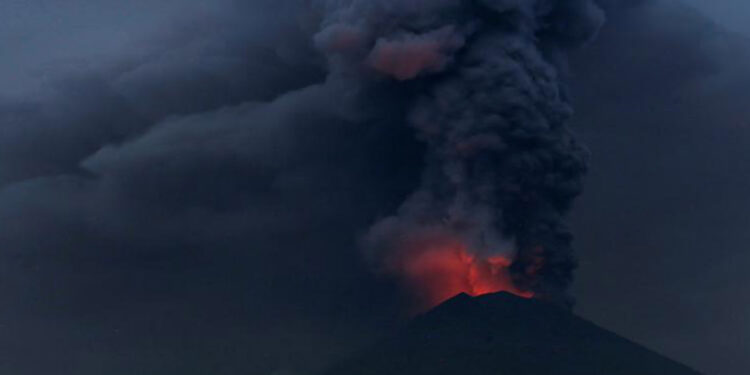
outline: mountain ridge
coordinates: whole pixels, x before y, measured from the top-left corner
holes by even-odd
[[[579,317],[566,310],[538,300],[521,298],[508,293],[501,292],[476,297],[460,294],[412,320],[406,327],[394,335],[382,340],[327,370],[321,375],[446,375],[450,374],[479,375],[700,375],[696,371]]]

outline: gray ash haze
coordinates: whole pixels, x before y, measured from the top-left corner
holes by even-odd
[[[515,258],[508,277],[524,291],[567,304],[584,317],[708,374],[737,375],[750,372],[750,291],[749,268],[750,108],[750,47],[741,4],[727,0],[703,13],[700,0],[459,1],[455,0],[245,1],[98,1],[8,0],[0,3],[0,332],[0,373],[13,375],[60,374],[218,374],[309,375],[400,324],[409,298],[393,260],[412,250],[406,243],[456,238],[479,255]]]

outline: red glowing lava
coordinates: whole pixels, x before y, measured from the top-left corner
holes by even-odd
[[[452,240],[441,240],[439,244],[432,241],[422,241],[416,244],[410,244],[410,251],[403,251],[398,258],[390,264],[391,270],[396,272],[417,298],[416,310],[423,310],[433,307],[462,292],[473,296],[502,291],[506,291],[527,298],[533,297],[533,292],[519,290],[514,284],[510,276],[508,268],[513,261],[507,257],[499,255],[484,257],[472,254],[463,244]]]

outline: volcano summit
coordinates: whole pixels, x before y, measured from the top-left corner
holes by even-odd
[[[538,300],[526,299],[503,292],[475,297],[461,294],[416,318],[399,333],[370,347],[344,362],[328,370],[322,375],[446,375],[450,374],[477,375],[698,375],[699,373],[574,315],[568,311]]]

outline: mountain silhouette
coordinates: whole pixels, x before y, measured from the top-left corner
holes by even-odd
[[[699,375],[689,368],[604,329],[565,310],[538,300],[525,299],[503,292],[475,297],[460,294],[415,319],[401,331],[359,352],[349,359],[330,368],[322,375],[571,375]]]

